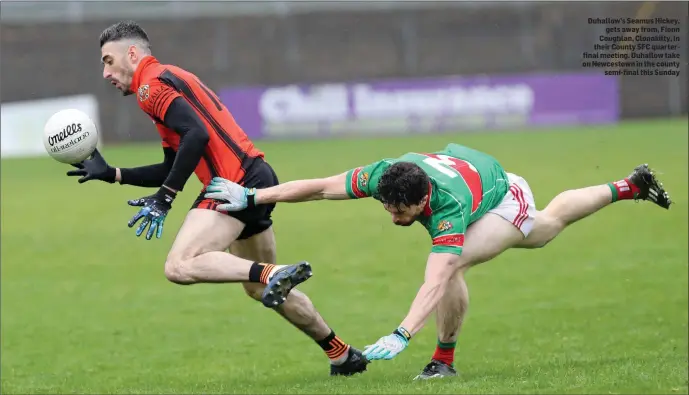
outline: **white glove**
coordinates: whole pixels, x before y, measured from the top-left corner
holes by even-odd
[[[247,208],[249,206],[253,206],[253,200],[255,192],[254,188],[249,189],[233,182],[220,177],[214,177],[206,189],[205,198],[224,201],[229,203],[218,205],[216,208],[217,211],[240,211]]]
[[[369,345],[362,354],[370,361],[383,359],[388,360],[393,358],[407,347],[410,341],[403,334],[395,332],[395,333],[382,337],[373,345]]]

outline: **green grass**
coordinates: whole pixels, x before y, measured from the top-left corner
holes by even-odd
[[[330,175],[384,157],[393,157],[410,150],[436,151],[452,140],[493,153],[507,169],[528,179],[540,209],[561,190],[617,180],[644,161],[657,168],[675,203],[669,212],[647,203],[620,202],[574,225],[545,249],[508,251],[497,259],[473,269],[468,276],[472,305],[458,344],[457,365],[463,376],[442,382],[417,383],[410,380],[427,363],[435,347],[435,324],[433,319],[396,360],[372,363],[367,374],[347,379],[328,377],[328,362],[319,347],[272,312],[247,298],[237,284],[179,287],[164,280],[163,263],[176,232],[200,185],[195,177],[174,204],[162,240],[137,239],[126,224],[134,211],[125,201],[146,194],[148,190],[94,182],[81,185],[63,174],[70,168],[48,159],[2,160],[2,393],[591,393],[687,393],[687,237],[687,119],[525,133],[466,134],[396,138],[259,143],[282,180]],[[280,262],[307,259],[314,264],[315,276],[303,286],[325,318],[343,339],[361,348],[391,331],[402,320],[422,279],[430,242],[422,227],[396,228],[375,200],[281,204],[274,213]],[[163,157],[158,144],[106,148],[103,153],[112,164],[125,167],[155,162]]]

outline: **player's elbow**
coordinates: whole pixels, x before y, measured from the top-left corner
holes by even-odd
[[[346,182],[346,178],[345,173],[327,178],[320,179],[320,194],[322,199],[333,200],[340,200],[347,199],[348,197],[345,187]]]
[[[209,142],[210,138],[210,136],[208,132],[205,128],[201,128],[200,131],[200,140],[204,142],[204,144]]]
[[[461,256],[453,254],[443,254],[444,256],[427,269],[426,276],[426,282],[437,284],[444,286],[452,280],[457,272],[463,268],[463,260]]]
[[[430,282],[437,284],[443,287],[450,283],[457,271],[458,267],[457,265],[450,265],[445,268],[447,269],[437,273],[429,278]]]

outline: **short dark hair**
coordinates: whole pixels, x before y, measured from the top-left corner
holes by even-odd
[[[427,194],[430,180],[428,175],[422,168],[415,164],[410,162],[397,162],[387,168],[381,176],[378,183],[378,193],[382,203],[393,206],[399,209],[403,205],[408,207],[412,205],[418,205]]]
[[[133,39],[143,41],[150,50],[150,45],[148,36],[141,26],[137,23],[128,19],[127,21],[121,21],[110,26],[103,31],[100,36],[100,47],[109,42],[117,41],[125,39]]]

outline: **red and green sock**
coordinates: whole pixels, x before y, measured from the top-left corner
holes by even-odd
[[[634,199],[637,195],[640,189],[635,185],[627,178],[625,179],[607,184],[611,190],[612,194],[612,201],[613,203],[619,200],[625,200]]]
[[[448,365],[453,366],[455,350],[456,346],[456,342],[451,342],[445,343],[438,340],[436,349],[432,359],[442,362]]]

